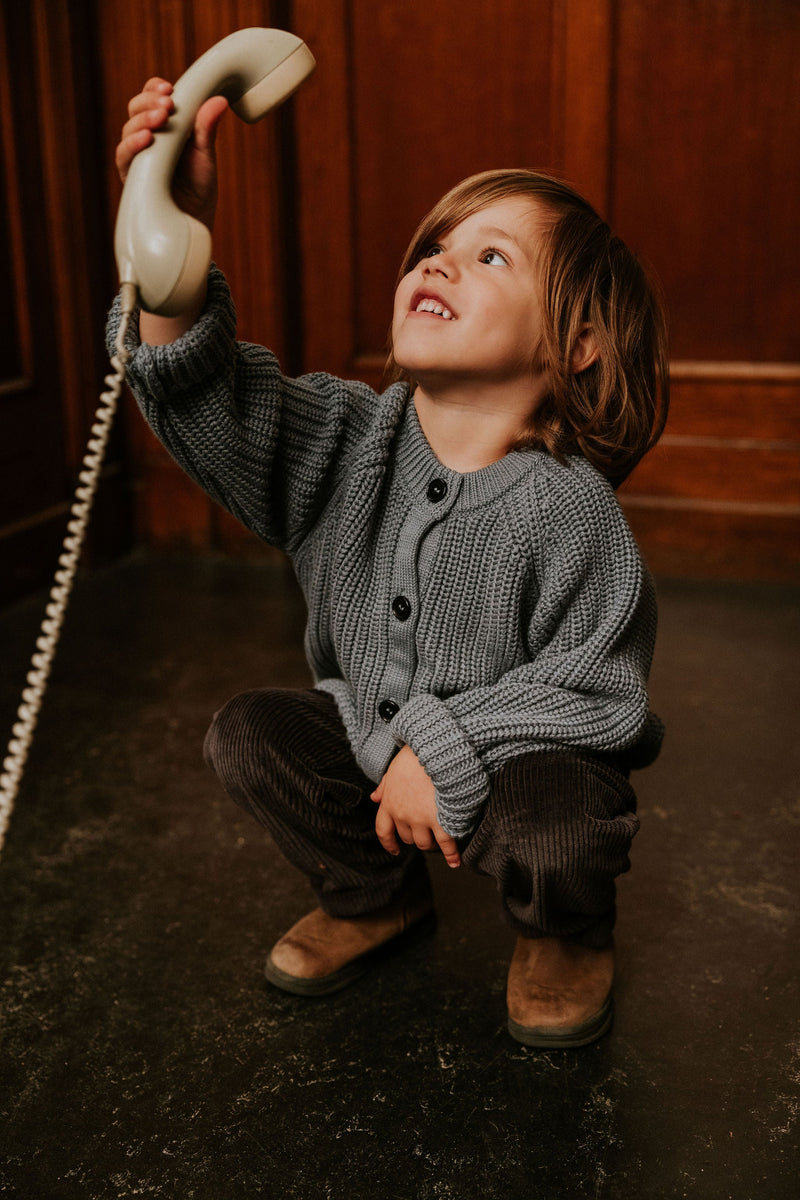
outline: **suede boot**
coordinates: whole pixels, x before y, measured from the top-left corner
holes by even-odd
[[[613,945],[600,949],[585,947],[563,939],[551,937],[533,938],[518,937],[509,971],[507,991],[509,1032],[514,1039],[526,1045],[545,1048],[574,1047],[585,1045],[599,1038],[610,1029],[613,1017],[612,989],[614,970]]]
[[[377,962],[433,929],[436,923],[431,894],[427,890],[397,902],[375,913],[348,919],[331,917],[318,907],[299,920],[273,947],[265,967],[266,978],[280,989],[302,996],[323,996],[339,991],[363,975]]]

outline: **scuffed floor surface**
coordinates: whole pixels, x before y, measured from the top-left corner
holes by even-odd
[[[499,922],[491,882],[433,866],[440,921],[437,935],[326,1002],[295,999],[268,988],[260,974],[268,946],[309,906],[310,893],[258,828],[223,796],[199,752],[209,716],[228,696],[249,686],[305,684],[301,606],[293,582],[280,565],[132,559],[79,578],[27,773],[0,864],[2,951],[0,1195],[28,1200],[119,1200],[135,1197],[302,1200],[662,1200],[798,1200],[800,1083],[797,910],[800,827],[798,740],[798,593],[779,588],[661,583],[662,624],[651,694],[670,731],[661,761],[636,779],[642,820],[631,873],[620,882],[618,1016],[612,1036],[585,1050],[543,1053],[518,1047],[505,1033],[504,986],[513,937]],[[3,730],[9,728],[43,604],[40,597],[0,614]]]

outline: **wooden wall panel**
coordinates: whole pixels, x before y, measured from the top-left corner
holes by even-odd
[[[800,41],[800,8],[787,0],[743,4],[735,0],[679,0],[658,8],[645,0],[620,0],[617,7],[611,217],[622,236],[654,262],[666,292],[671,318],[674,402],[667,432],[658,451],[641,465],[623,492],[635,525],[648,512],[645,540],[657,569],[702,574],[712,563],[714,575],[800,578],[800,503],[798,461],[800,454],[800,340],[795,317],[800,258],[796,219],[800,197],[800,94],[794,82]]]
[[[19,526],[58,509],[63,502],[65,469],[61,447],[65,436],[65,417],[62,405],[55,414],[48,407],[47,382],[58,378],[54,306],[39,304],[40,289],[49,272],[45,215],[41,208],[31,223],[31,200],[44,194],[44,180],[40,161],[30,142],[20,136],[23,111],[28,114],[30,125],[38,131],[40,120],[39,78],[35,24],[29,13],[14,11],[5,5],[0,16],[0,50],[2,54],[0,113],[2,121],[3,178],[8,225],[3,231],[4,257],[10,270],[8,291],[14,311],[14,322],[5,330],[7,369],[0,386],[3,436],[0,446],[0,510],[3,514],[3,534],[8,538]],[[30,64],[24,72],[20,72],[20,63]]]
[[[662,446],[638,468],[623,490],[623,500],[654,569],[668,573],[799,579],[800,537],[797,488],[799,352],[794,315],[800,248],[793,226],[800,196],[797,144],[800,140],[800,94],[791,81],[800,46],[800,8],[789,0],[654,3],[650,0],[542,0],[533,4],[441,1],[434,6],[384,0],[378,7],[353,0],[294,0],[295,28],[312,45],[320,63],[316,87],[297,96],[300,228],[303,257],[304,365],[380,382],[396,267],[417,220],[449,185],[474,170],[513,163],[552,170],[573,182],[653,268],[666,291],[673,334],[673,411]]]
[[[308,41],[319,62],[316,79],[295,98],[303,281],[304,366],[354,374],[376,385],[381,379],[397,269],[417,222],[445,191],[470,173],[501,166],[527,166],[568,177],[603,211],[609,204],[612,0],[471,0],[443,0],[435,5],[410,5],[402,0],[383,0],[378,7],[352,0],[294,0],[294,29]]]
[[[355,331],[356,356],[382,351],[392,311],[393,287],[397,269],[418,219],[453,185],[472,174],[501,164],[552,161],[551,94],[552,31],[548,0],[508,0],[466,5],[459,0],[437,0],[436,4],[409,5],[406,0],[384,0],[379,6],[352,4],[349,23],[348,70],[351,111],[350,176],[354,205]],[[492,23],[491,47],[487,47],[487,24]]]
[[[800,358],[796,321],[797,280],[800,275],[800,240],[796,235],[800,125],[800,90],[796,84],[800,7],[792,0],[764,0],[760,4],[738,0],[671,0],[670,5],[655,5],[647,0],[619,0],[616,48],[616,90],[613,112],[615,152],[612,217],[622,236],[641,246],[656,263],[671,306],[673,354],[677,360],[779,362]]]
[[[102,171],[93,135],[92,14],[88,0],[63,5],[37,0],[23,6],[4,0],[0,12],[0,186],[4,219],[1,231],[4,288],[0,393],[0,597],[4,600],[51,580],[85,443],[105,371],[102,347],[104,251],[97,252],[98,234],[105,243],[102,207]],[[109,447],[88,544],[90,554],[126,546],[127,522],[119,438]]]
[[[296,98],[302,242],[305,367],[357,375],[377,385],[381,377],[397,267],[418,221],[444,191],[468,175],[487,168],[518,163],[554,167],[557,159],[552,109],[555,24],[549,0],[510,0],[465,4],[460,0],[441,0],[435,5],[410,5],[404,0],[382,0],[381,5],[297,0],[293,7],[295,29],[308,41],[320,64],[315,81]]]
[[[615,7],[613,0],[555,0],[552,6],[555,31],[552,68],[554,84],[553,99],[554,145],[560,149],[555,164],[556,172],[574,184],[599,213],[607,218],[610,201],[609,191],[612,173],[612,155],[610,114],[613,100],[614,32]]]
[[[127,102],[151,76],[176,77],[194,56],[193,33],[188,7],[179,0],[157,4],[131,5],[108,0],[98,7],[98,42],[101,71],[103,130],[109,199],[108,230],[113,230],[121,189],[114,165],[114,152],[127,112]],[[211,507],[169,461],[168,457],[128,403],[120,413],[130,448],[136,541],[155,543],[184,542],[202,549],[211,539]],[[116,275],[108,281],[116,289]]]
[[[356,249],[352,235],[355,206],[350,174],[351,108],[349,101],[350,56],[346,0],[330,0],[324,5],[315,0],[295,0],[293,28],[309,46],[317,61],[316,73],[296,95],[294,103],[297,138],[297,219],[300,243],[298,266],[301,275],[303,356],[302,363],[305,370],[323,369],[342,375],[351,374],[355,348],[354,323],[357,283],[353,257]]]

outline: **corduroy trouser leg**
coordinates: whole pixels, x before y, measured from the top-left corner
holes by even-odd
[[[414,888],[430,888],[424,856],[414,847],[402,845],[399,857],[384,850],[374,831],[377,806],[369,797],[375,786],[358,767],[333,697],[317,690],[258,689],[235,696],[215,716],[205,740],[205,755],[232,799],[267,828],[285,857],[307,876],[322,908],[331,916],[343,918],[369,914],[388,905]]]
[[[519,933],[529,937],[546,935],[566,938],[597,949],[609,944],[616,917],[616,877],[630,868],[629,849],[638,827],[635,794],[627,778],[613,763],[587,754],[549,752],[524,755],[510,761],[493,776],[491,793],[476,832],[461,846],[462,864],[496,880],[506,921]]]
[[[206,739],[205,753],[231,797],[269,830],[284,855],[308,877],[322,907],[333,917],[350,917],[375,912],[414,888],[429,887],[424,854],[401,843],[401,854],[393,857],[380,846],[374,831],[376,807],[369,797],[375,786],[358,768],[333,698],[319,691],[267,689],[247,692],[233,698],[215,717]],[[592,756],[555,752],[522,756],[509,762],[493,777],[492,790],[476,832],[460,843],[463,865],[496,879],[503,912],[511,927],[527,936],[560,936],[598,947],[608,943],[615,920],[615,877],[629,868],[628,850],[638,826],[635,795],[626,777],[611,763]]]

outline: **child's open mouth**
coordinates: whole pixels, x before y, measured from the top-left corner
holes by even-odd
[[[446,320],[456,320],[456,316],[444,303],[438,296],[421,292],[417,292],[412,300],[411,311],[417,313],[428,313]]]

